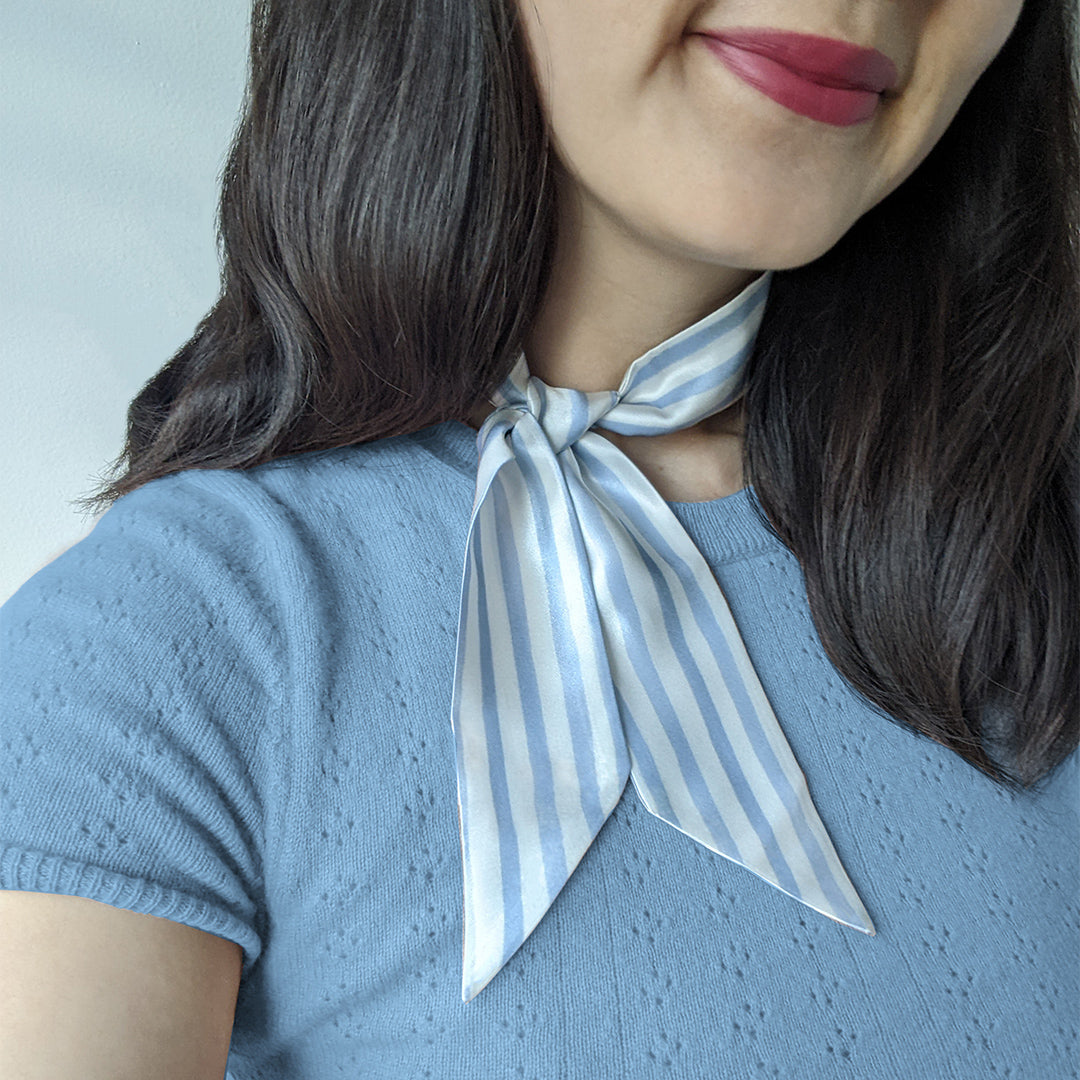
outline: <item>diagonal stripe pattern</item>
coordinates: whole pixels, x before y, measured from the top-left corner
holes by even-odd
[[[869,934],[875,931],[811,801],[808,788],[754,670],[721,589],[703,557],[659,493],[623,452],[590,428],[598,426],[626,435],[658,434],[690,426],[736,401],[743,391],[745,367],[764,312],[772,272],[765,272],[720,309],[635,360],[617,391],[586,392],[549,386],[529,374],[523,354],[492,400],[495,407],[478,432],[479,469],[463,572],[452,707],[464,882],[462,999],[469,1002],[493,978],[536,927],[620,798],[629,775],[649,812],[812,908]]]

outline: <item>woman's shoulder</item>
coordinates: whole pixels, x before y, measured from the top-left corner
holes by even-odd
[[[446,422],[415,431],[358,444],[286,455],[243,471],[242,475],[269,495],[282,499],[324,498],[339,493],[342,497],[400,501],[404,495],[428,501],[445,496],[449,489],[456,498],[464,488],[468,499],[475,483],[476,462],[467,460],[472,444],[464,425]]]
[[[288,455],[250,468],[188,468],[148,481],[114,501],[97,519],[84,537],[52,559],[18,590],[8,604],[86,574],[97,576],[107,568],[110,578],[127,571],[137,580],[140,571],[212,577],[223,574],[252,581],[299,557],[303,548],[357,539],[367,548],[402,539],[391,526],[396,522],[407,529],[409,519],[462,509],[467,516],[471,501],[470,480],[430,449],[426,431],[346,447]]]

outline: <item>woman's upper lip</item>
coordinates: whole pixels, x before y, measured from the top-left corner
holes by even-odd
[[[899,80],[896,66],[890,58],[876,49],[866,48],[838,39],[767,28],[740,28],[697,31],[702,35],[715,38],[731,46],[767,57],[822,85],[845,89],[856,89],[879,93],[895,88]]]

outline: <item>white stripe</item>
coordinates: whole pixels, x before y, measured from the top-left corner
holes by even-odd
[[[545,719],[559,819],[564,831],[564,848],[568,867],[571,871],[594,837],[583,810],[578,768],[568,769],[567,762],[577,762],[565,701],[563,675],[557,664],[546,582],[538,581],[537,593],[529,592],[528,605],[544,615],[536,620],[529,610],[529,626],[534,644],[540,640],[544,648],[533,658],[542,689],[551,680],[550,710],[545,702]],[[589,621],[586,599],[578,585],[578,557],[574,541],[576,518],[558,477],[552,477],[542,457],[537,462],[543,496],[549,509],[558,565],[567,572],[549,588],[564,599],[571,627],[585,627]],[[593,767],[600,779],[618,769],[612,724],[603,722],[608,712],[602,688],[609,671],[606,653],[599,654],[590,634],[576,635],[574,644],[583,676],[583,689],[589,716],[597,719],[590,727]],[[535,513],[530,494],[522,481],[519,495]]]
[[[590,717],[608,717],[608,723],[591,724],[592,755],[599,786],[601,804],[606,805],[606,796],[615,804],[625,781],[623,777],[606,792],[604,778],[617,775],[619,750],[625,748],[625,741],[617,748],[615,739],[624,739],[613,694],[610,670],[609,646],[602,636],[618,629],[619,619],[613,623],[601,619],[601,641],[579,640],[576,645],[581,653],[586,679],[584,690]],[[574,587],[568,590],[568,603],[575,625],[585,625],[585,599]],[[577,457],[567,455],[566,466],[583,489],[587,490]],[[569,536],[571,528],[581,528],[569,520],[572,512],[577,523],[576,510],[569,510],[556,534]],[[595,581],[596,575],[586,566],[586,576]],[[581,529],[586,550],[588,557],[588,541]],[[560,563],[562,558],[562,548],[560,544]]]
[[[690,569],[705,596],[718,595],[710,610],[720,627],[757,714],[743,719],[736,710],[709,642],[694,618],[683,587],[673,567],[659,556],[638,529],[626,520],[623,525],[654,556],[680,610],[679,622],[690,650],[714,699],[739,765],[775,837],[777,844],[803,898],[825,903],[825,895],[806,850],[796,834],[791,819],[747,735],[746,723],[757,723],[762,728],[793,790],[799,793],[802,810],[823,851],[828,855],[832,844],[814,823],[817,816],[807,791],[804,778],[781,731],[711,569],[659,495],[649,511],[672,521],[664,536]],[[712,781],[717,774],[726,776],[698,708],[689,709],[680,719],[713,796],[729,830],[743,842],[744,830],[754,830],[742,811],[735,817],[728,811],[737,809],[734,793],[723,802]],[[759,874],[777,885],[775,869],[762,847],[759,858],[738,859]],[[636,468],[619,451],[618,458],[590,444],[590,450],[605,457],[605,464],[620,477]],[[597,485],[597,499],[610,505],[604,490]],[[834,878],[840,864],[830,857]],[[670,659],[673,673],[678,664],[673,652]],[[688,701],[692,699],[692,690],[687,686]]]
[[[522,572],[522,585],[525,603],[524,618],[528,628],[531,651],[529,657],[535,673],[540,699],[541,716],[528,715],[523,698],[518,708],[525,724],[538,731],[553,778],[554,808],[563,832],[563,859],[570,866],[565,849],[573,839],[588,833],[581,809],[577,770],[565,768],[565,763],[574,757],[564,698],[563,674],[556,661],[549,596],[541,576]],[[529,802],[528,833],[517,835],[523,885],[528,883],[523,896],[523,928],[529,931],[541,917],[550,902],[546,887],[539,889],[536,882],[545,882],[539,822],[536,813],[535,777],[530,766],[530,790],[519,792],[522,803]],[[519,552],[527,548],[527,540],[520,534],[531,529],[531,514],[537,510],[518,468],[510,466],[499,474],[503,492],[513,510],[510,521],[503,526],[509,529],[511,546]],[[505,725],[513,728],[520,736],[523,754],[529,755],[525,726]],[[518,649],[524,654],[525,641],[514,642],[516,667]]]
[[[717,342],[712,342],[646,379],[635,388],[632,397],[619,402],[619,420],[630,420],[651,426],[659,433],[672,430],[671,424],[652,403],[666,397],[694,379],[727,366],[731,369],[726,377],[720,380],[713,392],[718,397],[725,397],[737,388],[745,373],[743,365],[732,360],[717,365],[716,358]],[[745,331],[740,327],[726,333],[720,340],[734,352],[748,343]],[[663,346],[663,353],[671,351],[671,345]],[[684,400],[692,402],[700,395],[694,395]]]
[[[786,810],[747,734],[746,723],[759,723],[782,765],[794,764],[795,776],[788,767],[782,770],[796,792],[805,791],[805,783],[748,657],[734,621],[726,611],[726,601],[709,567],[668,507],[657,497],[654,514],[672,518],[673,526],[664,534],[675,551],[690,567],[694,578],[706,597],[715,596],[709,612],[719,622],[723,637],[733,656],[757,715],[741,718],[731,698],[712,649],[691,610],[685,592],[672,566],[659,558],[644,536],[629,522],[624,523],[633,536],[655,556],[681,610],[679,626],[713,696],[739,766],[775,836],[779,848],[799,888],[807,897],[824,895],[808,856],[793,830]],[[702,750],[695,755],[708,778],[724,768],[711,746],[706,750],[704,740],[711,741],[705,724],[691,732],[688,718],[682,722],[694,747]],[[729,817],[728,803],[717,801],[729,829],[752,828],[745,816]],[[773,881],[776,871],[762,849],[763,862],[745,861],[756,872]],[[817,815],[805,794],[801,802],[810,822]],[[608,466],[621,475],[627,463],[611,459]],[[601,489],[598,499],[607,497]]]
[[[519,721],[500,723],[504,773],[510,799],[512,822],[517,841],[521,890],[525,899],[535,894],[537,881],[543,882],[543,859],[539,825],[535,808],[535,784],[524,724]],[[523,718],[525,714],[517,673],[514,644],[509,618],[507,597],[498,556],[498,544],[494,506],[493,502],[485,504],[480,513],[484,551],[485,577],[488,588],[488,620],[492,643],[492,659],[495,675],[495,707],[500,718]],[[492,482],[505,490],[505,479],[517,470],[510,464]],[[497,959],[501,959],[503,943],[500,939]]]
[[[816,835],[824,853],[829,854],[831,843],[815,823],[817,816],[807,789],[804,776],[791,751],[748,655],[743,641],[725,600],[710,604],[710,613],[717,622],[755,712],[754,717],[740,718],[733,704],[722,715],[728,718],[725,728],[741,767],[772,830],[775,838],[802,896],[809,901],[816,896],[823,904],[825,895],[808,853],[794,828],[794,823],[764,765],[760,762],[747,734],[746,723],[757,723],[775,756],[780,769],[799,799],[800,808],[810,831]],[[694,575],[706,596],[719,592],[718,601],[722,600],[722,594],[711,570],[696,548],[676,539],[674,531],[669,535],[675,548],[695,570]],[[699,648],[707,648],[707,642],[697,622],[688,611],[682,626],[696,653]],[[711,661],[707,686],[724,686],[719,668]]]
[[[724,851],[690,796],[677,756],[656,709],[630,661],[627,646],[615,651],[612,662],[616,680],[654,760],[669,802],[680,818],[674,825],[714,850],[756,868],[754,872],[770,874],[773,869],[759,837],[745,813],[716,754],[693,690],[673,649],[660,611],[658,592],[650,574],[632,569],[637,558],[617,525],[634,535],[655,558],[655,550],[628,521],[612,522],[613,512],[604,490],[597,488],[597,499],[611,535],[596,539],[604,546],[613,545],[627,574],[634,605],[650,639],[652,657],[658,670],[666,674],[662,679],[707,787],[738,849]],[[689,649],[714,697],[723,696],[717,707],[722,715],[737,715],[707,642],[699,632]],[[673,569],[658,558],[664,579],[674,594],[683,629],[694,622],[686,606],[685,594]],[[597,580],[597,590],[603,606],[604,585]],[[739,758],[753,752],[746,743]],[[615,619],[621,635],[624,631],[621,620]],[[648,790],[643,776],[635,780]],[[738,752],[740,740],[732,739]]]
[[[484,836],[483,822],[494,820],[494,804],[489,778],[489,759],[483,721],[479,679],[468,678],[468,673],[479,671],[479,619],[469,617],[462,670],[466,677],[460,681],[461,694],[458,704],[458,727],[463,749],[462,766],[468,779],[465,811],[468,815],[470,844],[468,862],[465,868],[465,929],[463,982],[467,985],[475,980],[481,959],[501,952],[504,929],[504,912],[502,902],[502,871],[497,847],[491,845]],[[476,613],[478,604],[478,568],[473,558],[467,612]]]
[[[678,384],[699,373],[693,366],[702,355],[710,357],[712,364],[723,363],[743,345],[753,341],[758,331],[764,312],[764,303],[755,312],[738,321],[725,333],[713,338],[699,350],[656,376],[648,376],[635,388],[634,399],[663,397],[663,392],[655,388],[665,386],[669,377]],[[754,298],[761,290],[771,288],[772,271],[766,271],[723,306],[648,351],[634,361],[624,375],[623,384],[633,382],[642,368],[646,367],[656,356],[664,354],[709,326],[722,322],[737,310],[744,310],[754,307]],[[671,424],[666,424],[662,430],[668,430]]]

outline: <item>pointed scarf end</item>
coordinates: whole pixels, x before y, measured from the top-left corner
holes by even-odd
[[[865,911],[852,918],[844,918],[811,904],[806,905],[840,924],[856,930],[870,937],[876,937],[876,928]]]
[[[462,1002],[466,1003],[474,999],[490,982],[497,972],[490,973],[486,978],[474,978],[470,979],[467,974],[463,973],[462,990]]]

